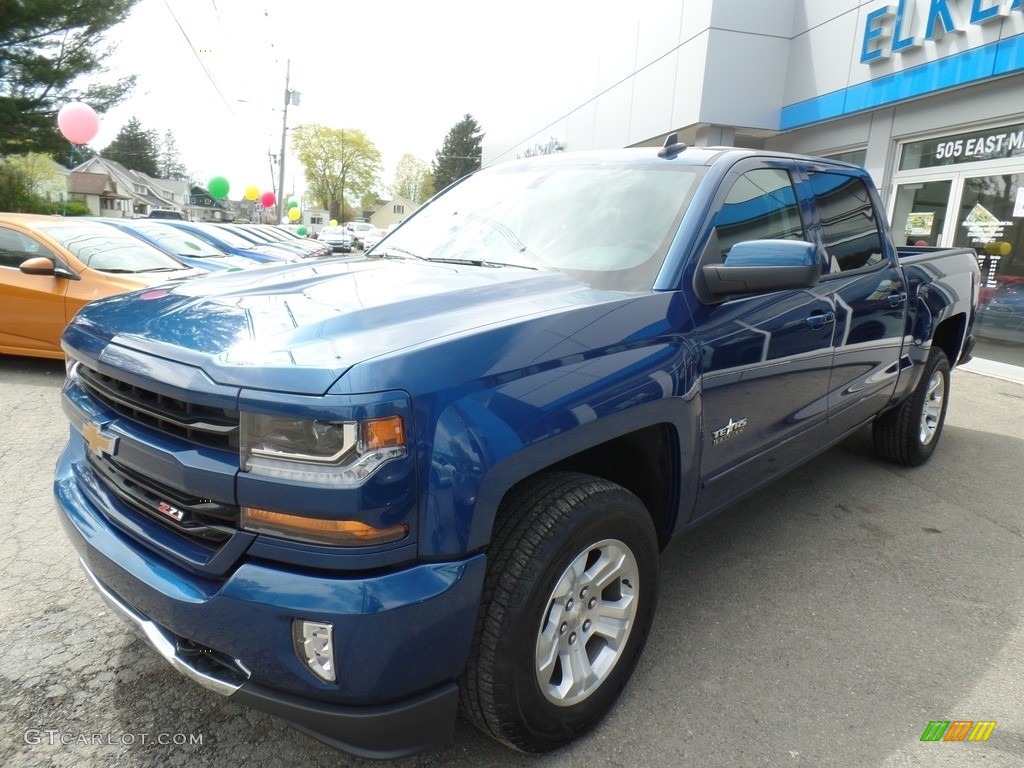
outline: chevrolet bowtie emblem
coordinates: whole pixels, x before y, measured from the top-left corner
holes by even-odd
[[[119,438],[115,436],[104,434],[101,427],[95,423],[89,422],[84,425],[82,429],[82,434],[87,444],[90,451],[98,455],[106,454],[112,457],[116,452]]]

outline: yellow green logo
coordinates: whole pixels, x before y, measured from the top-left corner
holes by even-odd
[[[930,721],[920,739],[923,742],[950,741],[987,741],[998,723],[994,721]]]

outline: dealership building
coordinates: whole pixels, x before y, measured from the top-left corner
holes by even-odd
[[[591,13],[539,28],[529,54],[543,56],[545,51],[572,50],[572,55],[551,63],[552,76],[532,79],[522,94],[510,94],[518,107],[515,117],[488,125],[482,148],[484,165],[535,154],[632,146],[658,146],[673,132],[689,145],[763,148],[840,158],[865,166],[874,179],[899,243],[975,247],[983,264],[983,306],[976,357],[1000,367],[1024,365],[1024,0],[674,0],[638,0],[630,5],[593,2]]]

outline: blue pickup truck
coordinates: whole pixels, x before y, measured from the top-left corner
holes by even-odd
[[[182,673],[207,689],[280,718],[307,733],[358,756],[402,756],[450,739],[458,711],[489,736],[524,752],[550,751],[595,726],[613,705],[631,675],[652,625],[658,593],[660,551],[675,537],[869,424],[881,457],[908,466],[926,462],[939,441],[950,390],[950,369],[969,358],[980,286],[973,251],[896,247],[867,172],[840,162],[763,151],[687,147],[670,138],[663,147],[530,158],[481,170],[436,196],[366,255],[212,276],[96,301],[80,312],[62,336],[68,371],[61,402],[72,428],[54,475],[59,515],[89,578],[112,609]]]

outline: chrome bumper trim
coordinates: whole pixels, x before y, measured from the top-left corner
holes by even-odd
[[[144,639],[177,671],[206,689],[223,696],[231,696],[240,688],[244,681],[237,683],[216,677],[195,667],[190,660],[180,654],[173,635],[127,604],[102,584],[89,568],[84,559],[79,558],[80,564],[101,596],[118,618],[124,621]],[[238,667],[240,677],[248,678],[249,672],[239,660],[233,660]]]

